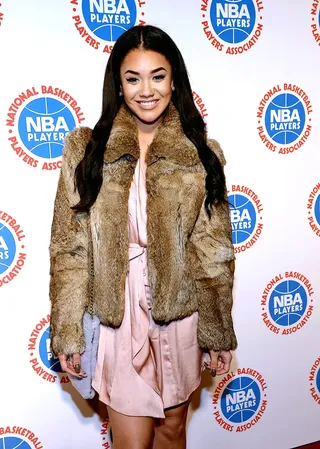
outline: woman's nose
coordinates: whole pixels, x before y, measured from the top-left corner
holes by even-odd
[[[145,97],[149,97],[154,95],[154,93],[151,82],[147,81],[144,81],[141,87],[140,93],[139,91],[140,96]]]

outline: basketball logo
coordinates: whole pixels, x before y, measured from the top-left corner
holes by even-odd
[[[317,1],[311,0],[311,27],[313,36],[316,43],[320,46],[320,5],[319,1]]]
[[[257,0],[201,0],[201,21],[204,32],[209,42],[218,50],[231,55],[241,54],[252,48],[256,43],[260,37],[263,29],[262,21],[263,1]]]
[[[239,368],[236,373],[229,373],[218,385],[213,395],[214,415],[217,422],[226,430],[240,432],[248,430],[260,420],[266,409],[267,404],[266,393],[267,386],[265,381],[261,374],[250,368],[241,369]]]
[[[25,441],[19,438],[15,437],[9,437],[11,436],[8,437],[0,438],[0,446],[1,448],[10,449],[32,449],[32,447]]]
[[[309,377],[310,392],[314,400],[320,405],[320,357],[318,357],[314,363],[311,369]]]
[[[257,195],[250,189],[244,186],[232,185],[228,198],[230,209],[230,215],[232,230],[232,241],[235,248],[235,253],[243,252],[252,247],[252,246],[260,236],[263,228],[262,215],[263,207]]]
[[[85,120],[80,107],[77,102],[71,95],[59,88],[55,88],[51,86],[41,86],[40,90],[33,87],[29,89],[17,96],[11,105],[7,114],[7,124],[9,135],[8,140],[11,147],[20,159],[31,167],[49,171],[61,168],[61,160],[65,137],[73,129]]]
[[[320,237],[320,189],[320,183],[317,183],[317,184],[312,190],[309,196],[307,204],[309,225],[314,233],[319,237]]]
[[[76,125],[75,119],[72,113],[65,104],[55,99],[45,96],[40,98],[33,100],[26,104],[21,112],[18,123],[18,128],[20,137],[25,147],[35,156],[46,159],[53,159],[60,158],[62,154],[64,140],[67,133],[74,129]]]
[[[147,1],[137,0],[71,0],[72,9],[74,25],[85,42],[95,49],[101,49],[106,53],[111,53],[113,46],[112,44],[126,31],[130,28],[136,25],[145,25],[145,16],[144,7]]]
[[[35,434],[35,433],[21,426],[12,426],[0,427],[0,448],[7,449],[43,449],[44,447],[39,439]]]
[[[60,383],[69,383],[69,379],[67,375],[62,372],[58,357],[54,357],[51,351],[50,344],[50,315],[49,315],[38,322],[31,333],[29,338],[28,349],[30,357],[29,361],[32,368],[38,376],[50,383],[56,383],[58,376],[55,374],[59,374]]]
[[[16,254],[16,243],[13,234],[8,227],[4,224],[0,222],[0,275],[7,271],[13,262],[15,258]]]
[[[268,149],[279,154],[289,154],[294,152],[300,148],[305,143],[309,136],[312,128],[311,123],[312,106],[310,100],[306,93],[299,87],[295,85],[285,83],[283,86],[277,85],[270,89],[264,96],[259,105],[257,114],[258,122],[257,128],[260,138]]]
[[[295,95],[284,93],[276,96],[271,100],[266,110],[265,121],[266,129],[271,139],[279,144],[284,145],[290,144],[299,138],[302,129],[305,127],[306,115],[302,102]]]
[[[24,243],[25,235],[23,230],[20,225],[12,216],[5,212],[0,210],[0,287],[10,283],[20,272],[24,265],[26,258],[25,247]]]
[[[314,212],[316,220],[318,225],[320,226],[320,195],[318,195],[318,196],[315,203]]]
[[[270,296],[269,303],[269,313],[276,325],[283,326],[291,326],[300,320],[305,313],[307,307],[308,301],[306,290],[299,282],[292,280],[287,280],[278,284],[273,290]]]
[[[277,334],[287,335],[295,333],[303,327],[309,320],[313,312],[314,307],[312,297],[314,293],[311,283],[303,274],[291,271],[278,275],[272,279],[264,290],[261,301],[262,311],[262,317],[265,324],[271,331]]]
[[[58,357],[54,357],[51,352],[50,345],[51,340],[50,339],[50,326],[48,326],[43,332],[39,342],[39,353],[42,363],[50,370],[59,373],[63,372],[62,371]]]

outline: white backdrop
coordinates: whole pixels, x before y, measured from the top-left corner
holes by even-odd
[[[194,395],[188,421],[188,449],[209,448],[288,449],[319,439],[320,399],[319,297],[320,227],[319,123],[320,95],[317,79],[320,68],[319,0],[148,0],[144,1],[128,0],[41,0],[0,0],[0,118],[0,192],[0,294],[1,380],[0,447],[8,449],[91,449],[111,446],[108,423],[74,391],[49,352],[49,267],[48,250],[54,198],[57,184],[64,135],[76,125],[93,126],[99,117],[104,70],[112,43],[125,28],[144,21],[161,27],[171,35],[184,55],[191,78],[195,99],[208,125],[209,135],[221,142],[227,161],[227,176],[237,261],[235,291],[234,320],[239,343],[230,374],[214,381],[205,373],[201,389]]]

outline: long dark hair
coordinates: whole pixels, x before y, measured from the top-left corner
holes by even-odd
[[[125,57],[131,50],[138,49],[151,50],[162,54],[168,61],[172,67],[173,81],[175,88],[172,94],[172,101],[179,113],[183,130],[186,136],[196,147],[201,161],[207,173],[205,186],[207,194],[205,204],[208,215],[210,216],[211,205],[225,202],[225,179],[222,167],[217,157],[207,145],[206,140],[205,124],[194,102],[187,71],[183,58],[178,48],[169,35],[157,27],[147,25],[145,26],[134,26],[119,37],[114,46],[108,61],[104,78],[102,114],[93,130],[91,139],[87,145],[84,157],[77,167],[75,173],[75,186],[78,190],[81,199],[72,209],[79,211],[88,211],[95,201],[102,185],[103,157],[114,120],[123,100],[119,95],[120,87],[120,67]]]

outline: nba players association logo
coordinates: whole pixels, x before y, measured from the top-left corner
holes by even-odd
[[[310,282],[303,274],[291,271],[289,272],[281,273],[274,277],[268,284],[264,290],[261,301],[262,313],[263,321],[270,331],[276,334],[288,335],[296,332],[302,328],[309,320],[313,312],[314,306],[312,306],[314,291]]]
[[[69,383],[70,381],[67,375],[63,373],[58,358],[53,356],[50,347],[50,315],[49,315],[38,322],[31,333],[29,339],[28,348],[30,359],[29,361],[33,369],[38,376],[50,383],[55,383],[57,380],[57,374],[60,374],[59,383]]]
[[[76,100],[68,93],[60,88],[49,86],[41,86],[39,89],[34,87],[23,92],[15,98],[8,110],[6,123],[9,135],[8,138],[11,148],[23,162],[34,168],[38,168],[42,170],[55,170],[61,168],[61,159],[65,136],[74,128],[85,120],[82,110]]]
[[[0,210],[0,287],[1,287],[11,282],[17,276],[24,265],[26,259],[26,255],[24,242],[25,236],[24,232],[20,224],[9,214]]]
[[[260,138],[265,145],[269,150],[278,154],[289,154],[299,150],[309,137],[312,128],[311,123],[312,105],[310,99],[303,89],[296,85],[284,83],[283,85],[278,85],[271,88],[264,96],[260,102],[257,113],[258,123],[257,129]]]
[[[320,46],[320,1],[318,0],[311,0],[311,27],[313,36],[317,44]]]
[[[263,29],[262,20],[262,13],[264,6],[262,0],[201,0],[201,21],[204,32],[208,40],[214,48],[227,54],[233,55],[240,54],[247,51],[253,47],[260,37]]]
[[[101,49],[106,53],[111,53],[113,46],[112,44],[126,31],[130,28],[136,25],[145,25],[145,16],[144,7],[147,1],[137,0],[71,0],[72,10],[72,17],[75,26],[83,40],[94,49]]]
[[[320,183],[317,183],[317,184],[312,190],[309,196],[307,204],[308,214],[308,218],[309,224],[314,233],[319,237],[320,237]]]
[[[228,199],[230,206],[230,214],[232,229],[232,240],[236,254],[239,253],[244,252],[255,244],[262,232],[263,227],[262,218],[263,207],[256,193],[247,187],[238,185],[232,185],[229,194]]]
[[[35,434],[35,433],[27,429],[22,426],[7,426],[5,427],[0,427],[0,448],[7,449],[43,449],[44,447],[39,439]]]
[[[257,424],[265,412],[267,405],[266,393],[267,385],[262,375],[254,369],[248,368],[240,368],[235,372],[228,373],[219,383],[213,395],[214,415],[217,422],[223,429],[232,432],[242,432],[248,430],[253,426]]]
[[[318,358],[314,363],[311,369],[309,377],[310,387],[310,391],[313,398],[320,406],[320,357],[318,357]]]

